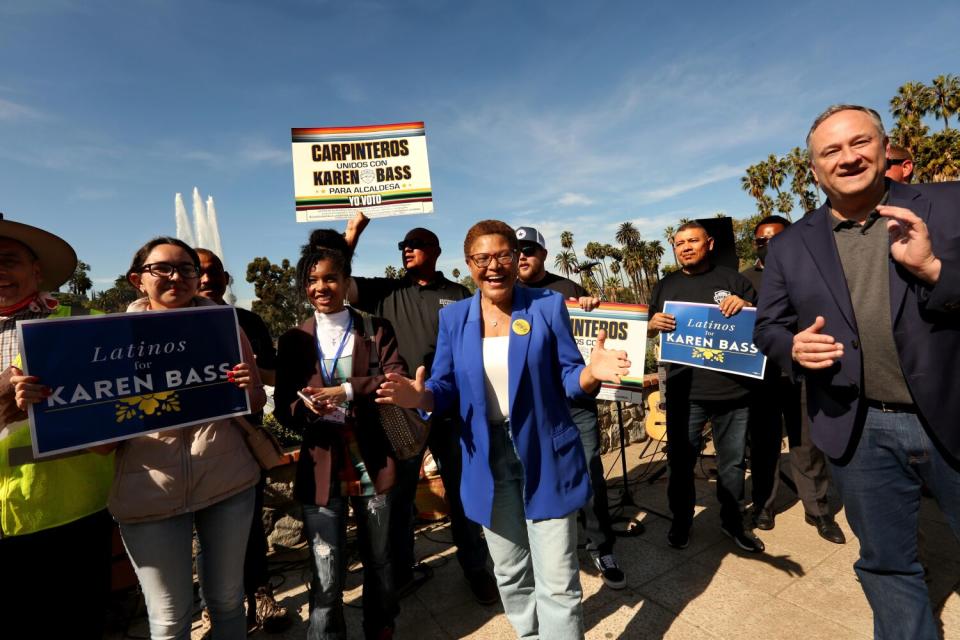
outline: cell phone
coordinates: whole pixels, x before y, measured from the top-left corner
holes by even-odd
[[[316,401],[310,396],[306,394],[301,391],[297,391],[297,395],[305,402],[312,406],[316,407]]]

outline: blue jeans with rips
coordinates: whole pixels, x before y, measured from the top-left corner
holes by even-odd
[[[831,460],[831,471],[845,507],[850,526],[860,541],[860,556],[854,567],[874,615],[874,635],[877,640],[934,640],[939,638],[918,553],[918,532],[921,486],[924,482],[933,494],[956,536],[960,539],[960,463],[946,459],[932,442],[916,414],[884,411],[869,407],[858,445],[848,463],[840,465]]]
[[[246,638],[246,621],[243,603],[243,573],[245,552],[254,503],[254,487],[202,509],[156,521],[119,525],[123,541],[142,588],[147,608],[151,640],[189,640],[193,607],[193,569],[192,546],[194,525],[203,551],[201,573],[204,594],[211,618],[213,640],[233,640]]]
[[[347,638],[342,598],[346,564],[346,529],[348,497],[331,497],[325,507],[302,504],[305,532],[310,545],[312,576],[310,595],[310,612],[307,636],[308,640],[341,640]],[[382,629],[393,626],[398,610],[392,575],[389,544],[390,502],[388,494],[367,497],[355,496],[350,497],[357,525],[357,538],[363,569],[363,624],[365,637],[376,638]]]

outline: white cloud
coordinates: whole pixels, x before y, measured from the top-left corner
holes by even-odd
[[[593,200],[583,194],[571,192],[566,192],[557,200],[556,204],[566,207],[575,206],[586,206],[592,204]]]
[[[42,119],[44,116],[40,111],[31,107],[0,98],[0,121],[17,121]]]
[[[744,175],[745,167],[721,165],[706,170],[695,177],[660,186],[639,192],[637,200],[639,204],[651,203],[667,199],[675,196],[716,182]]]

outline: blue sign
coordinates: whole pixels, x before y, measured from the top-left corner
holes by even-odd
[[[41,383],[53,390],[50,396],[30,406],[29,417],[35,455],[39,457],[166,430],[249,413],[247,393],[226,380],[228,371],[242,360],[235,310],[227,305],[163,311],[24,321],[17,324],[25,374],[39,377]]]
[[[729,319],[720,312],[718,305],[668,301],[664,305],[664,313],[675,315],[676,327],[673,332],[660,332],[660,360],[754,378],[763,379],[767,359],[754,344],[752,336],[756,317],[756,309],[752,307],[745,308]]]

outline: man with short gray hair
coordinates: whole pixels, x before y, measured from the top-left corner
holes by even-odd
[[[875,110],[853,105],[837,105],[818,116],[807,138],[813,172],[829,200],[773,239],[769,245],[754,337],[761,350],[794,378],[804,377],[812,440],[829,457],[833,478],[845,505],[848,520],[860,543],[860,557],[854,566],[874,615],[875,638],[936,639],[938,635],[918,554],[917,533],[922,482],[929,486],[955,533],[960,538],[960,394],[956,393],[960,336],[960,184],[906,186],[885,178],[887,139]]]

